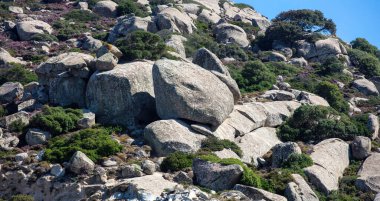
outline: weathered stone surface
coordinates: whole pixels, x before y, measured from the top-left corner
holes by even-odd
[[[290,59],[290,63],[296,66],[301,67],[306,67],[308,66],[308,62],[302,57],[298,58],[294,58]]]
[[[241,192],[249,198],[253,200],[257,200],[274,201],[287,201],[287,199],[285,197],[275,194],[269,192],[264,190],[248,186],[237,184],[233,189]]]
[[[295,99],[295,95],[292,93],[288,91],[280,90],[268,90],[270,91],[266,91],[263,95],[260,96],[263,98],[275,101],[290,101]]]
[[[98,71],[106,71],[114,69],[118,62],[118,58],[113,54],[111,53],[107,53],[101,56],[102,57],[97,58],[95,62],[95,66]]]
[[[26,62],[12,56],[9,52],[2,48],[0,48],[0,67],[9,67],[10,62],[11,63],[22,64],[26,64]]]
[[[216,163],[213,163],[199,159],[193,159],[193,170],[196,182],[200,185],[207,188],[218,191],[227,190],[233,188],[235,184],[239,182],[242,176],[243,172],[243,168],[239,165],[236,164],[232,165],[224,165]]]
[[[30,124],[29,123],[30,118],[30,114],[26,112],[22,111],[20,112],[15,113],[11,115],[10,115],[0,118],[0,127],[7,128],[14,122],[20,121],[21,122],[26,125]]]
[[[23,13],[23,8],[22,7],[14,6],[9,6],[8,10],[13,13],[18,14],[23,14],[24,12]]]
[[[198,65],[211,72],[215,75],[224,83],[225,83],[230,90],[234,97],[235,104],[241,98],[241,94],[238,86],[236,82],[230,75],[228,70],[219,59],[217,56],[210,51],[205,48],[200,48],[195,54],[193,59],[193,63]]]
[[[81,48],[85,50],[93,51],[97,51],[101,46],[102,48],[103,42],[100,40],[96,39],[91,36],[85,36],[81,41],[82,43]]]
[[[173,48],[182,58],[186,58],[186,53],[184,43],[184,42],[188,40],[184,37],[183,36],[174,34],[175,35],[172,35],[170,39],[165,42],[166,45]]]
[[[190,126],[182,121],[178,120],[161,120],[152,123],[147,126],[144,131],[144,138],[153,149],[156,154],[160,156],[165,156],[176,151],[189,152],[196,152],[200,148],[202,140],[206,139],[206,137],[202,135],[198,134],[191,130]]]
[[[242,161],[256,165],[257,165],[257,158],[261,157],[269,151],[276,145],[281,143],[277,136],[275,128],[264,127],[256,129],[252,132],[248,133],[241,137],[239,137],[235,139],[235,143],[240,147],[243,153]]]
[[[160,30],[167,29],[172,31],[175,32],[186,34],[192,34],[196,27],[193,23],[192,19],[185,13],[184,13],[173,7],[168,7],[157,14],[156,18],[156,22],[158,30]]]
[[[297,98],[301,103],[304,103],[314,105],[326,106],[326,107],[330,106],[328,102],[323,98],[314,94],[308,92],[302,91]],[[293,93],[295,92],[293,89]]]
[[[220,151],[217,151],[213,152],[214,154],[220,158],[224,159],[229,158],[231,158],[240,159],[240,158],[235,152],[230,149],[224,149]]]
[[[373,114],[369,114],[369,117],[367,126],[370,132],[372,132],[371,139],[373,140],[379,137],[378,136],[378,135],[380,127],[379,120],[378,116],[377,116]]]
[[[219,24],[215,27],[214,32],[216,36],[216,38],[219,43],[223,43],[227,44],[232,43],[236,44],[242,47],[246,47],[250,45],[250,42],[248,41],[246,32],[240,27],[235,25],[224,22]]]
[[[360,189],[364,191],[373,191],[377,193],[380,193],[380,165],[379,167],[380,161],[380,153],[371,153],[371,155],[365,160],[360,169],[358,173],[359,177],[355,183],[356,186]]]
[[[24,91],[23,85],[18,82],[7,82],[0,86],[0,103],[3,104],[7,104],[21,99],[23,95]]]
[[[227,86],[211,73],[194,64],[164,59],[156,62],[153,68],[153,73],[154,89],[156,96],[156,105],[158,115],[163,119],[172,119],[181,118],[194,121],[201,123],[210,124],[216,126],[220,125],[228,116],[232,111],[234,102],[232,93],[229,90]]]
[[[95,120],[96,115],[93,113],[87,110],[83,110],[83,118],[79,119],[77,123],[79,127],[84,129],[89,128],[90,128],[96,124],[96,118]]]
[[[338,39],[334,38],[328,38],[326,39],[320,40],[316,42],[313,44],[307,42],[303,40],[296,43],[297,54],[307,59],[308,60],[312,60],[322,62],[331,57],[336,57],[340,55],[347,55],[347,51],[345,47],[340,43]]]
[[[123,53],[115,46],[110,44],[106,44],[99,48],[97,52],[96,53],[96,57],[99,58],[105,54],[110,53],[111,53],[117,57],[119,60],[123,55]]]
[[[370,138],[362,136],[356,136],[350,145],[353,158],[357,160],[363,160],[369,156],[371,151],[371,143],[372,143]]]
[[[34,129],[32,128],[31,130],[30,128],[26,134],[25,139],[28,145],[32,146],[35,145],[39,144],[43,144],[47,143],[47,141],[51,138],[51,134],[48,132],[43,131],[38,129]]]
[[[141,166],[136,164],[132,164],[121,168],[121,174],[123,178],[130,178],[139,177],[143,176],[143,174]]]
[[[46,88],[48,92],[49,98],[49,102],[53,104],[63,106],[76,105],[80,107],[85,107],[85,97],[86,85],[90,72],[89,68],[90,66],[90,62],[95,58],[90,55],[74,52],[64,53],[57,56],[49,59],[38,67],[35,72],[38,74],[39,80],[40,85]]]
[[[94,162],[89,158],[82,152],[80,151],[76,151],[70,160],[70,170],[75,173],[78,174],[86,174],[90,173],[94,170],[95,166]]]
[[[349,156],[350,152],[348,144],[342,140],[334,138],[322,141],[313,147],[314,152],[310,155],[314,162],[313,166],[305,168],[304,170],[309,179],[311,183],[324,193],[327,194],[334,190],[338,190],[339,186],[339,178],[343,176],[344,170],[348,167],[349,163]]]
[[[116,17],[117,13],[117,8],[118,4],[110,0],[105,0],[107,1],[100,1],[96,3],[93,9],[93,12],[96,13],[101,16],[106,17]]]
[[[150,122],[155,119],[155,104],[152,75],[152,69],[153,63],[148,61],[137,61],[135,62],[119,65],[114,69],[110,71],[100,72],[94,73],[91,77],[87,85],[86,98],[87,108],[96,114],[97,119],[100,123],[115,124],[119,124],[127,126],[134,126],[137,122],[137,121]]]
[[[197,20],[201,21],[202,22],[214,24],[218,23],[221,19],[221,17],[217,14],[216,13],[206,9],[203,9],[197,16]]]
[[[140,30],[152,32],[156,32],[157,28],[155,22],[153,22],[151,17],[147,17],[143,18],[135,16],[129,16],[128,15],[120,17],[116,20],[118,20],[117,24],[113,27],[110,33],[108,38],[108,42],[112,42],[116,41],[119,37],[126,36],[127,34],[137,30]]]
[[[144,160],[142,163],[142,169],[145,174],[150,175],[154,174],[154,173],[156,170],[156,165],[153,161],[149,160]]]
[[[362,93],[369,96],[371,95],[378,96],[379,94],[379,92],[374,84],[370,81],[364,78],[363,79],[359,79],[354,81],[353,83],[353,87],[360,91]]]
[[[289,201],[319,201],[319,199],[317,195],[316,195],[308,184],[301,175],[297,174],[292,174],[293,180],[295,181],[288,183],[287,187],[285,191],[285,195],[288,200]]]
[[[31,40],[32,36],[36,34],[51,34],[53,31],[52,27],[48,24],[45,22],[38,20],[32,20],[30,21],[22,21],[17,23],[16,26],[17,31],[18,35],[21,40],[26,41]]]
[[[293,142],[288,142],[284,143],[278,144],[272,148],[272,166],[273,168],[277,168],[281,167],[282,163],[286,161],[292,153],[293,154],[300,154],[302,153],[300,148],[297,143]]]

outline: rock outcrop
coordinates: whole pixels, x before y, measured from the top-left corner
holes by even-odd
[[[246,32],[240,27],[235,25],[224,22],[222,22],[215,27],[214,32],[216,36],[217,41],[220,43],[228,44],[232,43],[238,45],[242,47],[246,47],[250,45]]]
[[[298,174],[292,174],[293,182],[288,183],[287,187],[285,191],[285,195],[288,200],[289,201],[319,201],[319,199],[317,195],[316,195],[308,184],[302,176]]]
[[[260,189],[248,186],[237,184],[233,189],[241,192],[249,198],[255,200],[276,201],[287,201],[287,199],[285,197]]]
[[[156,18],[156,22],[158,30],[160,30],[167,29],[173,31],[171,32],[176,32],[186,34],[192,34],[196,27],[193,23],[192,19],[186,14],[173,7],[168,7],[163,10],[157,14]]]
[[[356,186],[360,189],[364,191],[372,191],[378,193],[380,193],[380,169],[379,165],[380,161],[380,153],[371,153],[371,155],[365,160],[360,169],[358,173],[359,177],[355,183]]]
[[[26,41],[31,40],[34,35],[37,34],[51,34],[53,31],[52,27],[47,23],[39,20],[32,20],[28,21],[22,21],[17,23],[16,25],[17,33],[20,39],[21,40]]]

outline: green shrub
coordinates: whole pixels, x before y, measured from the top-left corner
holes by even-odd
[[[239,146],[237,146],[234,142],[227,140],[221,140],[217,138],[213,137],[211,138],[209,138],[203,141],[201,147],[204,151],[205,150],[212,152],[217,151],[221,151],[224,149],[230,149],[236,153],[237,155],[241,157],[242,155],[242,151]]]
[[[287,186],[288,183],[293,181],[293,179],[291,175],[293,172],[289,170],[285,169],[275,169],[271,171],[270,171],[268,175],[267,175],[262,179],[263,181],[263,188],[266,190],[274,193],[283,195]]]
[[[118,142],[113,139],[108,131],[104,129],[86,129],[77,132],[70,136],[60,136],[56,137],[49,141],[48,146],[46,150],[44,155],[44,159],[52,163],[61,163],[69,160],[76,151],[80,151],[86,154],[89,158],[95,162],[100,160],[103,157],[107,157],[114,154],[118,153],[122,150],[122,146]]]
[[[244,92],[248,92],[263,91],[268,89],[272,87],[275,82],[275,75],[267,68],[265,64],[260,61],[250,61],[245,65],[243,70],[241,72],[241,77],[236,79],[240,89]]]
[[[173,0],[150,0],[149,3],[152,7],[155,7],[159,5],[175,4],[176,2]]]
[[[318,106],[305,105],[298,108],[294,113],[292,117],[287,120],[284,124],[279,127],[278,134],[281,139],[285,141],[302,141],[306,142],[311,141],[321,141],[325,139],[332,138],[340,138],[344,140],[352,140],[354,136],[369,136],[369,131],[365,127],[362,122],[358,121],[352,120],[347,116],[339,113],[330,107]]]
[[[242,48],[235,44],[230,44],[226,45],[222,44],[219,44],[216,54],[218,57],[219,58],[233,58],[237,60],[238,61],[247,61],[249,58],[247,54]]]
[[[23,65],[19,64],[11,64],[12,67],[8,68],[0,69],[0,85],[1,85],[7,82],[19,82],[24,85],[34,81],[37,81],[38,79],[37,75],[32,71],[26,69]]]
[[[243,3],[235,3],[234,6],[241,9],[248,8],[250,8],[254,10],[254,7],[250,5]]]
[[[57,135],[71,131],[77,129],[77,121],[83,117],[82,111],[78,109],[64,109],[61,107],[54,107],[44,106],[41,113],[38,114],[34,117],[31,120],[30,126],[35,128],[39,128],[43,130],[48,131],[53,135]]]
[[[344,68],[344,65],[338,58],[334,57],[330,57],[332,58],[328,58],[324,63],[317,66],[318,70],[319,70],[319,74],[324,75],[330,75],[336,73],[340,73],[342,72]]]
[[[76,22],[86,22],[95,21],[99,19],[99,16],[96,14],[87,10],[83,10],[75,9],[65,14],[64,17],[66,20],[70,20]]]
[[[53,24],[53,26],[56,30],[57,31],[56,35],[59,40],[67,40],[74,37],[79,35],[87,31],[87,28],[85,24],[80,22],[72,22],[64,20],[59,20]]]
[[[9,126],[9,130],[12,132],[23,132],[24,130],[27,126],[28,125],[23,122],[21,122],[23,121],[19,119],[17,120],[12,122]]]
[[[169,154],[163,161],[160,166],[161,170],[165,172],[169,171],[173,171],[171,172],[182,170],[186,168],[190,168],[192,165],[193,160],[195,157],[195,155],[193,154],[181,152],[176,152]]]
[[[305,154],[296,154],[294,153],[289,156],[287,160],[283,162],[282,167],[288,169],[294,170],[297,171],[310,166],[313,165],[313,161],[309,155]]]
[[[146,7],[140,4],[139,4],[132,0],[121,0],[118,5],[117,10],[118,16],[126,15],[128,14],[132,14],[132,13],[136,16],[140,17],[144,17],[149,16],[149,13],[147,12]]]
[[[366,52],[360,50],[352,49],[347,51],[353,64],[357,67],[359,71],[368,77],[379,76],[380,74],[380,61],[374,56]]]
[[[7,111],[1,104],[0,107],[0,117],[2,117],[6,116],[7,112]]]
[[[115,44],[123,53],[126,60],[131,61],[138,59],[143,59],[156,60],[161,58],[166,52],[166,47],[163,41],[158,35],[144,31],[136,31],[129,34],[125,37],[117,40]]]
[[[11,197],[10,201],[34,201],[34,200],[33,196],[29,195],[21,194],[17,195],[15,195]]]
[[[266,62],[265,64],[268,69],[277,76],[280,75],[281,75],[285,77],[293,77],[297,75],[301,70],[297,67],[293,65],[282,62]]]
[[[378,56],[380,52],[380,50],[375,46],[369,43],[366,39],[362,38],[357,38],[349,44],[353,45],[352,46],[352,48],[360,50],[366,52],[375,56]],[[380,58],[379,56],[378,58]]]
[[[329,82],[323,81],[325,82],[322,82],[317,85],[315,93],[324,98],[327,100],[331,107],[340,112],[347,113],[349,109],[349,106],[346,100],[344,99],[343,94],[336,85]]]
[[[58,41],[58,38],[53,35],[47,34],[34,34],[31,38],[32,41],[41,41],[56,42]]]

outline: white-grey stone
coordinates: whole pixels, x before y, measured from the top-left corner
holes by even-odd
[[[70,165],[69,167],[71,171],[77,174],[86,174],[90,173],[94,170],[95,166],[95,163],[82,152],[80,151],[76,151],[71,158],[69,163]]]
[[[39,129],[36,129],[32,128],[31,130],[30,128],[26,134],[25,139],[28,145],[32,146],[34,145],[43,144],[47,143],[50,138],[51,138],[51,134],[49,132],[43,131]]]
[[[16,26],[18,35],[21,40],[26,41],[31,40],[32,36],[36,34],[51,34],[53,31],[52,27],[48,24],[45,22],[38,20],[33,20],[29,21],[22,21],[17,23]]]

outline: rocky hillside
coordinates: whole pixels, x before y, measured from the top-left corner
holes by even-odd
[[[361,37],[348,44],[336,36],[337,25],[317,10],[294,10],[281,13],[271,21],[248,5],[222,0],[119,0],[111,1],[13,0],[0,3],[0,200],[25,201],[125,200],[142,201],[198,200],[227,201],[233,200],[248,201],[264,200],[269,201],[365,201],[380,200],[380,150],[379,130],[380,50]]]

